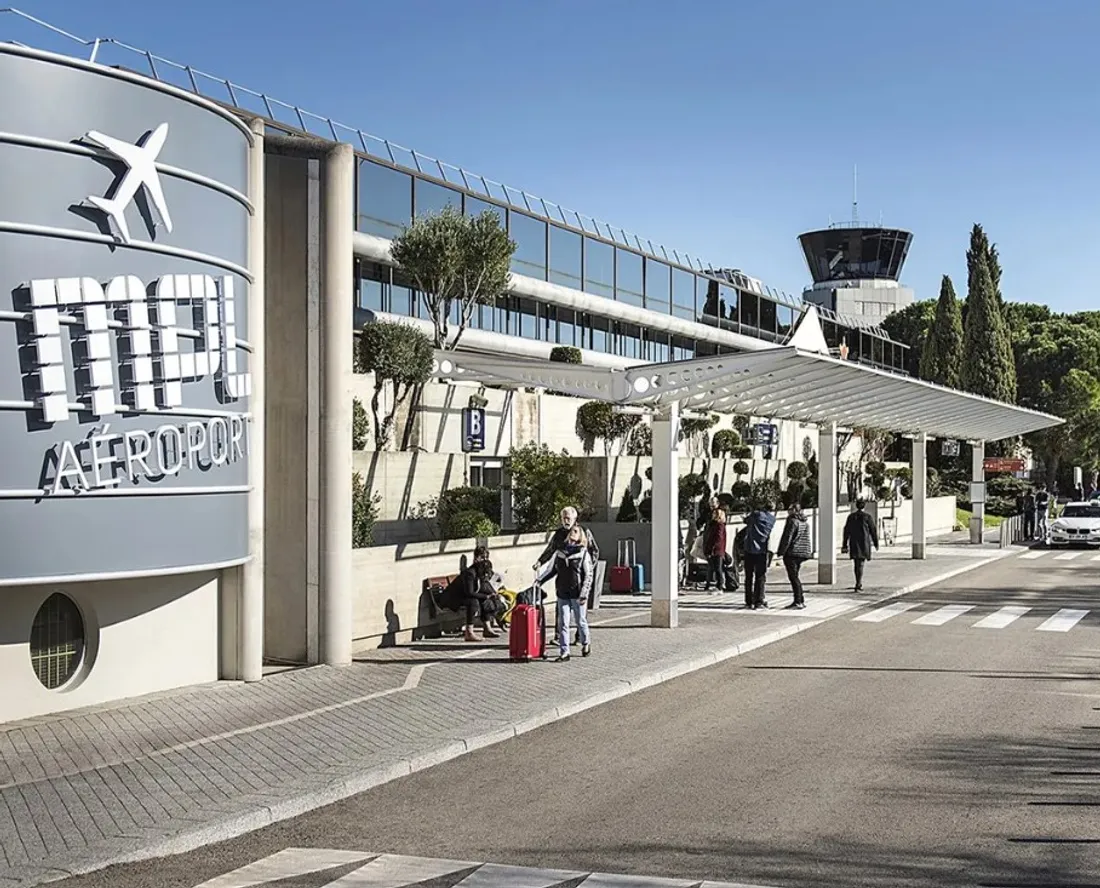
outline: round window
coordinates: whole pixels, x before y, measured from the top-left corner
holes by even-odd
[[[31,632],[30,650],[32,667],[41,683],[47,688],[54,689],[62,687],[76,674],[83,660],[85,649],[85,632],[84,621],[79,609],[70,598],[60,593],[53,593],[42,605],[35,617]]]

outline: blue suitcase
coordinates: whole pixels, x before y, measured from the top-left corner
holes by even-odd
[[[632,566],[633,585],[633,592],[643,592],[645,587],[645,582],[644,565],[637,563]]]

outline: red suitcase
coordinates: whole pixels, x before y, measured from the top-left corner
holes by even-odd
[[[545,637],[546,623],[541,589],[536,581],[532,588],[535,604],[516,604],[512,611],[509,624],[509,651],[511,660],[523,662],[546,658],[546,641]]]
[[[635,542],[633,538],[618,540],[617,565],[611,568],[609,584],[610,592],[617,594],[631,594],[634,590],[634,583],[633,568],[636,562]]]

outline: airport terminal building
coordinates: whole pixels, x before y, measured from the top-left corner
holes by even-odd
[[[510,295],[480,309],[462,347],[482,352],[546,358],[555,345],[576,346],[588,366],[608,368],[764,350],[786,342],[807,308],[737,269],[708,264],[562,207],[115,41],[78,39],[18,14],[0,16],[0,138],[0,448],[0,722],[222,678],[257,680],[263,673],[265,628],[301,612],[310,632],[310,662],[350,661],[350,454],[352,330],[373,318],[403,318],[427,325],[424,302],[392,266],[389,243],[415,215],[452,205],[467,213],[496,212],[517,245]],[[906,350],[877,327],[826,309],[819,312],[826,343],[853,361],[901,374],[908,365]],[[281,600],[264,587],[264,554],[307,565],[304,583]]]

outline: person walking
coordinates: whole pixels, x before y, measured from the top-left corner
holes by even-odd
[[[707,578],[704,587],[704,591],[709,591],[712,581],[716,585],[718,592],[724,591],[726,584],[724,557],[726,553],[727,535],[726,514],[716,503],[708,520],[704,534],[704,551],[708,564]]]
[[[1037,533],[1040,542],[1045,543],[1049,533],[1050,495],[1045,486],[1041,486],[1036,495]]]
[[[812,544],[809,526],[801,506],[795,502],[789,507],[786,521],[776,553],[782,558],[791,587],[794,600],[788,609],[805,609],[804,592],[800,576],[800,570],[804,562],[812,556]]]
[[[767,608],[766,593],[766,576],[768,565],[770,536],[777,518],[771,511],[771,504],[763,502],[746,517],[744,544],[746,599],[751,609]]]
[[[866,501],[860,497],[856,502],[856,511],[850,514],[845,524],[842,540],[842,553],[849,553],[853,563],[855,582],[855,591],[862,591],[865,562],[871,558],[872,548],[876,550],[880,547],[874,520],[865,511]]]

